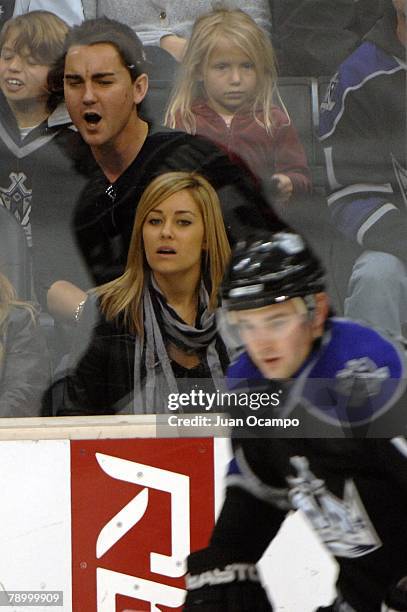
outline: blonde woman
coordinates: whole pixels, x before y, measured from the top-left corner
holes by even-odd
[[[213,390],[221,385],[228,358],[224,344],[216,330],[215,311],[218,304],[218,290],[230,253],[218,197],[212,186],[199,174],[185,172],[168,172],[154,179],[146,189],[138,205],[125,271],[123,275],[96,290],[100,318],[88,349],[73,372],[66,379],[63,405],[57,414],[134,413],[166,412],[168,394],[191,390],[197,379]]]
[[[239,10],[217,10],[197,18],[180,68],[179,77],[169,104],[165,121],[169,127],[182,129],[189,133],[203,135],[225,149],[232,160],[243,158],[255,176],[271,182],[276,193],[276,199],[282,203],[288,202],[292,194],[308,192],[310,188],[310,175],[304,150],[287,113],[272,103],[277,81],[274,51],[269,38],[250,16]]]
[[[14,289],[6,277],[0,273],[0,418],[7,417],[18,417],[39,416],[41,412],[41,399],[50,377],[50,365],[46,345],[40,329],[36,323],[34,310],[30,304],[16,300]]]

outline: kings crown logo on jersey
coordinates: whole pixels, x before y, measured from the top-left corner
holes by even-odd
[[[335,388],[338,393],[349,397],[349,406],[359,406],[365,403],[367,398],[377,396],[380,392],[382,387],[382,383],[390,377],[390,372],[388,367],[384,367],[378,368],[374,361],[368,357],[350,360],[345,363],[345,368],[337,372],[336,377],[337,382]]]
[[[9,176],[10,182],[9,186],[5,187],[0,187],[0,203],[12,213],[25,231],[28,245],[32,247],[32,233],[30,220],[32,196],[32,190],[26,186],[27,176],[22,172],[11,172]]]
[[[353,480],[345,481],[343,499],[338,498],[327,489],[324,481],[317,478],[309,468],[309,461],[304,457],[297,456],[291,457],[290,462],[297,472],[297,476],[286,477],[290,488],[289,497],[293,508],[302,510],[321,539],[334,556],[354,558],[369,554],[381,546],[381,542],[370,521]]]
[[[335,73],[330,82],[327,89],[324,100],[321,104],[321,109],[327,111],[331,111],[335,107],[336,101],[334,98],[335,89],[339,81],[338,77],[338,73]]]

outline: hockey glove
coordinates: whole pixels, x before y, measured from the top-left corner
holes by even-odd
[[[188,557],[188,573],[186,577],[187,594],[183,610],[187,612],[254,612],[272,612],[272,607],[261,584],[256,565],[248,563],[239,562],[229,563],[225,560],[228,555],[213,547],[193,553]]]

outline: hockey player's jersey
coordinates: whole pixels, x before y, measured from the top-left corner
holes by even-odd
[[[224,527],[226,522],[221,520],[215,529],[212,541],[216,546],[241,551],[253,550],[253,556],[245,555],[244,560],[256,562],[278,530],[288,510],[302,509],[312,528],[339,563],[340,569],[337,586],[345,600],[358,612],[380,612],[381,603],[390,587],[407,574],[407,441],[401,437],[390,440],[378,439],[359,440],[345,439],[234,439],[235,458],[230,466],[227,481],[228,489],[223,515],[227,514],[229,502],[234,501],[234,525],[244,525],[244,533]]]
[[[227,480],[228,489],[225,504],[211,540],[212,545],[236,551],[237,557],[249,562],[256,562],[278,530],[287,512],[302,509],[314,530],[341,566],[337,586],[346,602],[357,612],[380,612],[382,601],[388,589],[407,573],[407,440],[401,435],[391,439],[355,438],[353,429],[344,434],[344,430],[338,429],[340,438],[283,438],[270,440],[265,437],[241,437],[236,430],[233,437],[234,458],[230,465]],[[404,366],[399,351],[387,340],[374,331],[354,323],[330,319],[326,336],[321,344],[298,374],[295,380],[309,381],[314,375],[334,378],[351,363],[365,359],[381,368],[386,368],[399,383],[392,386],[393,397],[382,396],[380,402],[391,402],[403,389]],[[229,370],[230,385],[235,389],[240,386],[244,377],[266,382],[247,355],[243,354]],[[307,395],[306,384],[302,386],[302,393]],[[237,526],[245,525],[244,533]]]
[[[378,332],[362,324],[345,319],[332,317],[327,321],[324,335],[301,368],[290,381],[270,381],[265,379],[246,353],[242,353],[228,369],[228,384],[231,390],[240,394],[267,391],[280,394],[278,405],[272,412],[275,417],[298,417],[301,426],[295,431],[290,429],[285,435],[300,437],[310,430],[314,436],[340,436],[343,429],[353,429],[353,435],[374,435],[382,437],[404,433],[405,422],[403,400],[406,384],[405,361],[404,353],[394,344]],[[251,408],[251,403],[238,401],[238,407],[244,406],[246,414],[267,414],[271,406],[256,407],[256,413]],[[261,432],[271,438],[284,432]]]
[[[406,120],[406,73],[405,50],[396,36],[395,13],[388,13],[367,36],[361,46],[342,63],[332,80],[321,108],[320,125],[320,137],[325,156],[328,188],[328,205],[334,225],[347,236],[364,247],[393,252],[391,246],[392,236],[377,231],[380,226],[387,228],[389,221],[397,223],[401,216],[405,219],[407,200]],[[374,227],[376,231],[373,245],[368,241]]]

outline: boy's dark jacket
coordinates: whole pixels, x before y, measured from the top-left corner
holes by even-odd
[[[32,247],[34,283],[37,299],[44,305],[46,291],[55,280],[68,280],[86,289],[87,279],[70,228],[72,214],[78,197],[85,183],[85,178],[76,167],[77,158],[83,147],[80,136],[72,128],[72,123],[63,105],[58,106],[50,116],[21,140],[20,131],[14,116],[4,96],[0,93],[0,203],[12,212],[24,228],[29,246]]]

